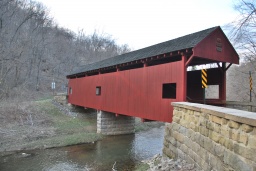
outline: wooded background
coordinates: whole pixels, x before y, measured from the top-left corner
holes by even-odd
[[[52,93],[51,84],[53,80],[56,82],[56,91],[65,91],[65,85],[68,83],[65,76],[77,67],[128,52],[131,50],[128,45],[118,45],[111,35],[97,31],[88,36],[83,29],[75,33],[68,29],[59,27],[49,15],[48,9],[40,3],[27,0],[0,0],[0,100],[6,99],[19,98],[26,100],[33,100]],[[252,0],[238,0],[234,7],[241,15],[234,21],[232,21],[224,28],[229,30],[229,38],[239,53],[241,64],[238,66],[233,66],[228,70],[227,91],[227,96],[228,100],[245,101],[249,101],[249,71],[253,72],[252,73],[253,82],[255,90],[256,78],[255,74],[256,68],[256,2]],[[253,101],[256,100],[256,95],[253,90]]]
[[[229,32],[228,37],[238,53],[240,57],[240,66],[233,66],[228,70],[227,79],[227,100],[238,101],[250,101],[250,90],[249,73],[251,70],[253,83],[252,97],[252,101],[255,102],[256,100],[256,92],[255,94],[256,88],[256,0],[234,0],[235,4],[233,8],[240,14],[235,20],[230,22],[226,27]]]
[[[49,16],[47,8],[37,2],[22,0],[1,0],[0,3],[0,99],[19,97],[26,99],[37,97],[43,94],[51,93],[51,83],[54,79],[56,83],[56,91],[65,91],[65,85],[67,82],[65,76],[78,66],[87,64],[130,51],[128,45],[118,45],[110,35],[96,31],[91,35],[86,35],[83,29],[77,34],[67,29],[59,27]]]

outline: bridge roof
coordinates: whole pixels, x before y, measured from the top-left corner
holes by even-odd
[[[70,74],[66,76],[68,77],[81,73],[86,73],[86,72],[98,69],[104,68],[121,64],[125,63],[139,60],[159,55],[186,49],[192,48],[194,47],[205,38],[215,30],[220,27],[219,26],[215,27],[214,27],[197,32],[190,34],[177,38],[164,42],[154,45],[137,50],[120,55],[113,57],[97,62],[83,66],[82,66]]]

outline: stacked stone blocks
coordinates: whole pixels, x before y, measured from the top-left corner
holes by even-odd
[[[58,93],[58,94],[54,96],[54,100],[59,103],[63,105],[67,104],[67,94],[63,93]]]
[[[117,116],[113,113],[102,111],[101,110],[97,112],[97,133],[101,133],[105,135],[115,135],[130,134],[135,132],[135,118],[133,117],[121,115],[117,115]]]
[[[163,153],[172,158],[176,158],[178,157],[196,165],[199,169],[206,170],[230,171],[234,170],[247,171],[256,171],[256,113],[241,111],[233,109],[231,111],[225,108],[182,102],[177,102],[173,104],[174,108],[173,117],[173,123],[166,123],[164,146]]]

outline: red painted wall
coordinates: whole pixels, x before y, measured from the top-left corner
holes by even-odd
[[[239,59],[238,55],[228,40],[225,35],[220,28],[219,28],[212,32],[212,33],[199,43],[193,48],[194,54],[194,56],[200,57],[213,60],[215,61],[232,63],[239,64]],[[217,46],[221,46],[222,51],[220,52],[219,52],[216,50]],[[220,41],[220,42],[218,41],[219,39]]]
[[[69,85],[72,89],[72,94],[69,95],[69,103],[80,106],[97,109],[124,115],[140,117],[140,118],[168,122],[172,122],[172,111],[171,102],[178,101],[184,101],[184,87],[183,81],[184,75],[182,71],[184,67],[184,60],[176,62],[141,68],[98,75],[85,77],[81,78],[69,79]],[[176,83],[177,90],[176,91],[176,99],[162,99],[162,85],[165,83]],[[101,85],[101,95],[96,97],[96,87]]]

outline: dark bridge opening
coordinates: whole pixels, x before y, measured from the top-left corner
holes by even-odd
[[[207,71],[207,82],[208,88],[206,88],[206,93],[209,88],[210,85],[213,85],[218,88],[211,92],[208,93],[214,93],[216,97],[212,98],[210,96],[208,99],[206,95],[206,102],[207,104],[216,105],[224,105],[225,103],[226,96],[225,87],[226,86],[225,81],[225,74],[222,70],[222,68],[208,68]],[[187,101],[191,102],[202,103],[203,103],[204,93],[204,89],[202,88],[201,77],[201,70],[196,70],[192,71],[188,71],[187,74]]]
[[[176,83],[166,83],[168,84],[163,84],[162,93],[162,98],[165,99],[176,99]]]

